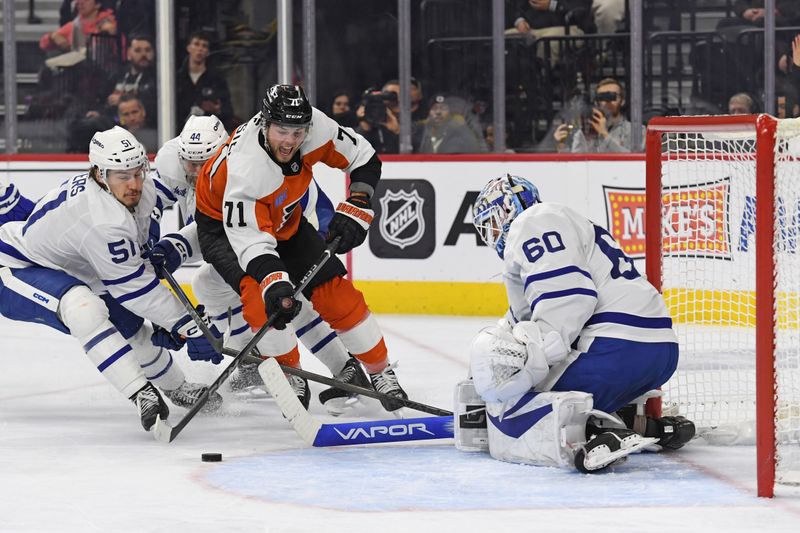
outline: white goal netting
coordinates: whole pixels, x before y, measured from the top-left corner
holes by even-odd
[[[661,210],[662,245],[661,264],[661,288],[672,315],[681,346],[681,358],[678,370],[665,387],[662,406],[665,413],[677,412],[694,421],[700,434],[715,444],[754,444],[756,439],[756,236],[760,230],[756,222],[756,133],[698,132],[693,133],[662,133]],[[800,286],[800,123],[793,120],[779,121],[775,154],[775,225],[774,268],[776,326],[774,333],[776,412],[776,480],[791,483],[800,481]]]

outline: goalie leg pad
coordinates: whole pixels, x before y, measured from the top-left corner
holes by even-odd
[[[465,380],[457,384],[455,391],[455,402],[454,415],[455,419],[454,434],[455,445],[458,450],[471,452],[476,451],[489,452],[489,447],[486,410],[486,404],[476,391],[472,380]]]
[[[544,466],[572,466],[577,452],[586,441],[586,424],[592,408],[592,396],[586,393],[574,391],[560,392],[528,393],[515,403],[487,403],[489,450],[492,457],[503,461]]]

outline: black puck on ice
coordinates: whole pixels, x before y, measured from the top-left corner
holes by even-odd
[[[201,460],[204,462],[221,462],[222,460],[222,454],[220,453],[203,453],[201,456]]]

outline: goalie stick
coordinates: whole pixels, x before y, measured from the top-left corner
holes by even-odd
[[[268,358],[259,365],[258,370],[270,395],[274,398],[280,410],[306,444],[316,447],[322,447],[449,438],[454,437],[454,420],[452,415],[421,418],[342,423],[321,423],[308,412],[302,405],[286,379],[283,368],[274,358]]]
[[[249,342],[233,359],[217,378],[206,390],[192,407],[174,427],[158,416],[154,428],[154,437],[159,441],[168,443],[173,441],[183,429],[203,407],[210,397],[227,379],[235,370],[238,364],[256,345],[265,334],[279,315],[274,313]],[[331,241],[316,263],[303,277],[295,291],[292,297],[297,298],[308,284],[317,274],[332,256],[339,243],[340,236]],[[197,316],[196,311],[193,316]]]
[[[362,387],[303,370],[283,365],[279,365],[284,373],[291,374],[353,393],[377,399],[389,399],[406,407],[422,412],[440,416],[452,416],[452,412],[410,400],[387,395],[372,389]],[[163,276],[187,311],[215,349],[224,355],[237,357],[239,352],[221,346],[222,340],[214,337],[205,321],[201,318],[183,290],[173,276],[166,269],[162,269]],[[248,354],[241,359],[248,362],[261,363],[263,358]]]

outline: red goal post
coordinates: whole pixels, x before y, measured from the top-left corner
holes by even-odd
[[[665,386],[660,409],[685,415],[698,425],[698,433],[712,443],[756,443],[758,495],[772,497],[776,482],[795,484],[800,478],[800,364],[800,297],[800,123],[794,119],[782,120],[763,115],[662,117],[649,121],[646,142],[646,270],[649,281],[665,296],[681,345],[681,362],[674,376]]]

